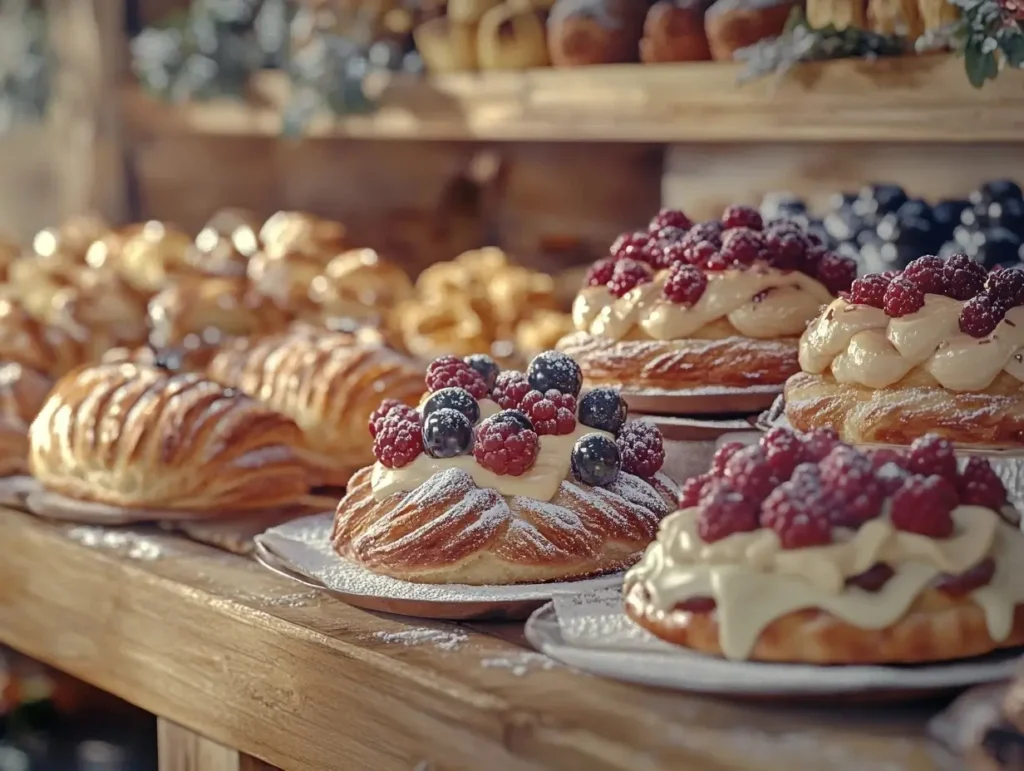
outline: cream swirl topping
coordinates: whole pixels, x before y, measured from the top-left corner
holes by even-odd
[[[538,453],[534,464],[521,476],[499,475],[479,465],[471,454],[444,459],[434,458],[424,453],[420,454],[408,465],[394,469],[375,463],[371,477],[371,487],[375,500],[380,501],[397,492],[406,492],[416,489],[436,473],[453,468],[459,468],[467,472],[478,487],[493,489],[505,497],[521,496],[546,501],[552,500],[569,473],[571,465],[571,452],[576,440],[586,434],[599,433],[614,439],[614,435],[577,423],[576,428],[570,435],[540,435]],[[498,412],[501,408],[493,400],[485,399],[479,402],[482,420]]]
[[[826,288],[815,279],[797,271],[784,271],[764,266],[756,266],[749,269],[707,272],[708,284],[701,298],[691,306],[672,303],[661,293],[669,271],[660,271],[652,281],[636,287],[621,298],[616,298],[605,286],[587,287],[580,291],[574,303],[572,314],[576,330],[619,341],[631,335],[658,340],[685,339],[712,322],[725,319],[741,334],[751,338],[766,339],[798,335],[832,297]]]
[[[992,333],[983,338],[974,338],[959,330],[959,315],[964,303],[944,296],[928,294],[921,310],[899,318],[889,318],[882,309],[837,299],[808,327],[800,341],[799,362],[804,371],[815,375],[830,369],[837,382],[858,384],[877,389],[885,388],[901,380],[915,367],[922,366],[942,387],[955,391],[985,390],[1002,371],[1024,382],[1024,307],[1011,308]]]
[[[1015,606],[1024,602],[1024,537],[991,510],[965,505],[952,511],[956,529],[952,537],[941,540],[896,530],[885,516],[865,524],[854,534],[837,531],[838,542],[825,546],[783,550],[773,530],[736,533],[710,545],[702,542],[697,533],[697,508],[675,512],[663,521],[656,541],[626,577],[626,591],[640,584],[657,610],[668,613],[690,598],[707,597],[715,599],[720,645],[727,659],[749,658],[761,632],[774,620],[801,609],[818,608],[862,629],[882,629],[901,619],[918,595],[942,574],[961,574],[990,556],[995,564],[995,574],[989,583],[969,595],[983,609],[991,638],[1004,641],[1011,632]],[[895,575],[876,593],[845,584],[846,580],[881,562],[890,565]]]

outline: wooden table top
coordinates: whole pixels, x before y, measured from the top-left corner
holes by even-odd
[[[159,715],[288,771],[367,771],[467,769],[495,771],[550,769],[561,771],[920,771],[958,767],[951,756],[924,736],[924,722],[937,706],[863,708],[731,702],[621,684],[574,672],[524,649],[517,625],[451,624],[390,617],[362,611],[269,573],[254,562],[167,534],[52,525],[10,510],[0,510],[0,641]]]

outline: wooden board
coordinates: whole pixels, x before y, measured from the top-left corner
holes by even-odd
[[[487,771],[792,771],[796,769],[929,771],[952,763],[943,750],[923,736],[924,720],[937,707],[863,710],[739,704],[627,686],[544,665],[511,642],[510,627],[466,626],[401,620],[359,611],[276,577],[250,561],[158,532],[136,536],[50,524],[4,509],[0,513],[0,640],[219,744],[288,771],[408,771],[412,769]]]
[[[738,85],[739,66],[731,63],[602,66],[503,73],[449,75],[422,81],[399,76],[368,85],[368,91],[378,95],[380,107],[373,114],[339,119],[324,114],[307,127],[308,136],[394,139],[654,142],[717,141],[1018,141],[1024,133],[1024,72],[1007,70],[981,90],[970,86],[961,60],[945,54],[874,61],[848,60],[803,65],[781,79],[773,77]],[[121,96],[132,130],[139,134],[190,132],[230,135],[280,135],[282,109],[289,99],[288,81],[279,73],[266,73],[253,80],[250,99],[171,106],[149,98],[134,86],[126,88]]]

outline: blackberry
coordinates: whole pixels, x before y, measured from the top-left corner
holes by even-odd
[[[422,411],[424,418],[440,409],[452,409],[461,413],[474,425],[480,418],[479,404],[473,396],[463,388],[455,387],[448,387],[440,390],[431,395],[424,404]]]
[[[597,388],[584,395],[579,404],[579,422],[588,427],[617,434],[624,423],[627,415],[627,404],[616,390],[609,388]]]

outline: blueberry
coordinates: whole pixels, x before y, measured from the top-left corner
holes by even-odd
[[[582,386],[582,373],[580,367],[571,357],[556,351],[547,351],[538,355],[530,362],[526,373],[528,381],[532,388],[543,393],[552,389],[564,394],[575,396],[579,393]]]
[[[932,215],[938,232],[944,240],[949,240],[952,236],[953,230],[960,221],[961,214],[970,204],[965,200],[942,200],[932,208]]]
[[[977,203],[961,211],[960,222],[966,228],[977,229],[987,227],[989,222],[988,204],[982,203]]]
[[[1004,228],[990,228],[981,232],[982,239],[973,257],[989,270],[998,265],[1005,266],[1014,265],[1022,259],[1021,248],[1021,239],[1014,233]]]
[[[901,220],[914,219],[920,219],[930,221],[934,220],[932,208],[928,203],[921,199],[917,198],[910,198],[901,205],[896,213],[897,217]]]
[[[586,434],[576,441],[571,454],[571,466],[574,477],[585,484],[593,486],[604,486],[612,483],[617,479],[621,463],[620,451],[615,441],[601,434]]]
[[[802,215],[806,214],[807,208],[806,203],[792,193],[767,193],[762,200],[760,211],[765,221],[770,222],[778,219]]]
[[[955,254],[962,252],[962,248],[956,241],[951,240],[944,242],[936,256],[946,260]]]
[[[451,409],[461,413],[474,425],[479,419],[480,415],[479,404],[473,396],[463,388],[455,387],[447,387],[439,390],[432,394],[423,405],[422,414],[426,416],[440,409]]]
[[[579,422],[586,426],[616,434],[626,420],[628,406],[616,390],[608,388],[597,388],[584,395],[579,404]]]
[[[1011,199],[1024,199],[1021,188],[1018,184],[1010,180],[993,180],[983,184],[969,196],[972,203],[987,205],[993,202],[1004,202]]]
[[[861,189],[859,196],[854,205],[854,210],[863,217],[871,219],[881,217],[888,213],[897,211],[909,198],[900,186],[889,184],[870,184]]]
[[[489,391],[493,388],[497,377],[500,372],[500,368],[497,364],[491,357],[484,354],[476,354],[465,357],[464,361],[474,370],[483,377]]]
[[[838,241],[844,241],[852,239],[864,228],[864,221],[850,209],[842,209],[830,213],[826,216],[823,222],[824,227],[831,237]]]
[[[858,197],[856,194],[845,192],[839,192],[831,195],[828,201],[828,210],[835,212],[839,212],[851,210]]]
[[[534,426],[526,414],[518,410],[513,410],[502,410],[488,418],[486,422],[500,422],[513,423],[525,430],[535,431]]]
[[[1005,228],[1024,238],[1024,201],[1017,199],[1009,199],[1002,202],[994,202],[988,205],[987,214],[990,225]]]
[[[473,425],[465,415],[455,409],[441,408],[426,416],[423,423],[422,434],[424,448],[427,454],[435,458],[450,458],[467,453],[472,446],[473,434]]]

